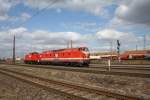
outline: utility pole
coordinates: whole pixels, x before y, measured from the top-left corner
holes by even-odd
[[[72,43],[73,41],[71,39],[71,44],[70,42],[71,45],[71,49],[73,47]]]
[[[112,61],[112,41],[110,41],[110,48],[111,58],[110,58]]]
[[[136,52],[138,49],[138,45],[136,45]]]
[[[15,57],[16,59],[15,54],[15,36],[14,34],[13,41],[13,64],[15,64]]]
[[[146,35],[144,35],[143,38],[143,50],[147,49],[146,48]]]

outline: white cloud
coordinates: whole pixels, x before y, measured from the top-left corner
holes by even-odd
[[[21,27],[18,28],[14,29],[11,29],[7,31],[1,31],[0,34],[0,46],[1,44],[0,50],[1,52],[0,53],[1,57],[6,56],[8,56],[7,57],[12,55],[12,47],[13,35],[11,34],[16,34],[16,48],[17,56],[22,56],[27,53],[34,51],[39,51],[56,49],[61,48],[66,48],[67,46],[67,44],[72,38],[73,42],[73,47],[86,46],[87,46],[93,51],[104,50],[102,51],[109,50],[110,44],[110,40],[113,40],[113,45],[115,50],[116,48],[116,39],[119,39],[121,43],[121,48],[123,49],[134,48],[137,43],[138,43],[139,46],[139,47],[143,45],[139,43],[142,43],[143,40],[142,37],[136,36],[132,33],[122,32],[115,30],[109,29],[105,29],[100,31],[95,34],[82,34],[75,32],[51,32],[43,30],[37,30],[30,32],[27,28]],[[148,42],[148,37],[147,39],[147,44]]]
[[[13,23],[10,24],[14,24],[12,26],[16,24],[15,22],[23,22],[31,18],[31,15],[25,12],[20,13],[19,15],[15,16],[8,16],[10,17],[6,20]]]
[[[24,56],[22,55],[28,52],[36,51],[40,51],[40,52],[44,50],[56,49],[61,48],[66,48],[69,41],[72,40],[73,40],[73,47],[85,46],[89,46],[91,44],[87,44],[95,39],[95,35],[89,34],[82,34],[75,32],[51,32],[43,30],[36,30],[31,32],[27,29],[23,27],[18,27],[20,28],[12,29],[11,29],[7,31],[0,32],[0,46],[1,44],[0,51],[1,51],[0,53],[1,57],[6,56],[11,56],[12,50],[12,46],[13,36],[12,34],[17,34],[16,35],[16,47],[17,55],[20,56]],[[9,33],[13,33],[11,34]]]
[[[30,16],[29,14],[24,12],[24,14],[23,12],[20,16],[20,20],[21,19],[24,21],[29,20],[27,19],[31,18],[31,14]]]
[[[0,21],[3,21],[8,19],[10,17],[7,15],[0,15]]]
[[[7,0],[0,0],[0,20],[6,20],[8,18],[7,13],[9,10],[11,6],[11,3]]]
[[[3,21],[8,19],[9,17],[7,14],[11,7],[19,3],[21,1],[19,0],[0,0],[0,21]]]
[[[24,1],[21,0],[0,0],[0,21],[21,21],[19,20],[24,21],[31,17],[29,14],[24,12],[25,13],[22,13],[18,16],[9,16],[8,13],[11,9],[13,7],[22,2]]]
[[[19,34],[25,33],[27,30],[27,29],[23,27],[18,27],[20,28],[11,29],[10,28],[9,33],[18,35]]]
[[[57,8],[55,9],[66,8],[72,10],[76,10],[89,12],[96,15],[101,15],[105,14],[103,12],[103,7],[104,7],[113,3],[116,3],[117,0],[39,0],[41,1],[37,0],[28,0],[24,2],[26,3],[25,4],[31,7],[37,8],[41,9],[46,7],[49,6],[48,8]]]
[[[139,26],[137,25],[143,26],[148,25],[149,27],[150,23],[150,0],[125,0],[118,4],[118,7],[115,12],[115,15],[113,19],[113,20],[109,23],[113,25],[110,26],[114,26],[114,25],[118,27],[121,25],[122,27],[122,25],[126,25],[128,27],[132,27],[129,25],[135,26]]]
[[[97,34],[95,35],[97,35],[99,39],[105,39],[108,40],[106,39],[110,40],[115,39],[119,39],[125,35],[125,33],[116,31],[117,30],[108,29],[104,29],[104,30],[97,32]]]
[[[86,21],[88,22],[73,22],[67,23],[69,22],[61,23],[61,26],[65,28],[66,29],[73,30],[77,30],[87,33],[87,32],[90,33],[94,33],[98,31],[101,26],[102,25],[95,22],[90,22]]]
[[[71,39],[75,41],[79,39],[81,37],[79,33],[75,32],[50,32],[41,30],[37,30],[37,31],[32,32],[29,34],[27,35],[31,35],[33,38],[37,39],[42,38],[58,39],[71,40]]]
[[[123,41],[127,39],[129,39],[130,43],[133,39],[133,41],[136,41],[136,37],[133,33],[123,32],[112,29],[105,29],[103,30],[102,30],[96,33],[96,35],[98,39],[107,40],[117,40],[118,39]]]
[[[126,50],[135,48],[137,44],[138,44],[140,48],[141,48],[143,41],[144,40],[140,39],[139,40],[140,36],[138,36],[132,33],[118,31],[113,29],[106,29],[102,30],[96,33],[97,38],[99,39],[99,42],[104,44],[105,42],[106,47],[108,44],[110,49],[110,42],[113,42],[114,47],[116,44],[116,40],[119,40],[121,43],[121,49]]]

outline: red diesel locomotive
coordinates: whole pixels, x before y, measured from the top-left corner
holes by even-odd
[[[81,47],[77,48],[71,48],[63,49],[48,51],[40,53],[35,52],[25,55],[24,60],[25,63],[30,64],[53,64],[66,65],[70,65],[74,66],[72,65],[81,66],[88,66],[90,61],[89,57],[90,57],[89,51],[87,47]]]

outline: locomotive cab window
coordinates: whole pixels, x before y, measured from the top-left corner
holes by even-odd
[[[87,51],[85,52],[89,51],[88,48],[79,48],[79,51]]]
[[[89,51],[88,48],[84,48],[84,51]]]

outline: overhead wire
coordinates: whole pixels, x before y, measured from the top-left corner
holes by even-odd
[[[37,12],[34,13],[32,16],[30,16],[30,18],[28,18],[27,20],[16,26],[16,25],[13,25],[13,24],[16,24],[15,22],[11,23],[11,26],[10,23],[7,24],[7,23],[5,27],[9,27],[10,28],[11,27],[11,28],[15,28],[15,27],[23,26],[25,24],[34,18],[35,17],[42,13],[49,8],[55,5],[56,2],[59,0],[52,0],[52,2],[49,4],[47,6],[37,11]],[[13,25],[13,26],[12,25]]]

